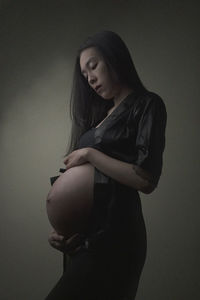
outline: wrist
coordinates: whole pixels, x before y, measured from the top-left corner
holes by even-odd
[[[91,160],[91,156],[94,149],[90,147],[86,147],[88,148],[85,148],[85,155],[84,155],[86,160],[90,162]]]

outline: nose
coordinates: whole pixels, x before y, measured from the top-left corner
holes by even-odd
[[[94,75],[90,75],[92,76],[89,76],[88,81],[90,85],[93,85],[96,81],[96,77]]]

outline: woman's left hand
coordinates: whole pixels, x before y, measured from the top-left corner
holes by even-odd
[[[64,160],[64,164],[66,165],[66,169],[86,163],[88,161],[87,156],[89,148],[86,147],[86,148],[79,149],[72,152],[67,156],[66,156]]]

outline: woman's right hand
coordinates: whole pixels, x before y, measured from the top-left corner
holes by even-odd
[[[48,240],[49,244],[54,248],[60,251],[68,254],[71,255],[75,254],[81,247],[81,242],[83,242],[83,237],[79,234],[78,233],[73,235],[73,236],[66,240],[64,236],[59,234],[54,230],[52,230],[49,235]]]

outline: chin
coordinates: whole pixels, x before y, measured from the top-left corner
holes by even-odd
[[[104,92],[106,93],[102,92],[103,93],[99,94],[103,99],[108,100],[113,100],[114,96],[110,93],[108,93]]]

